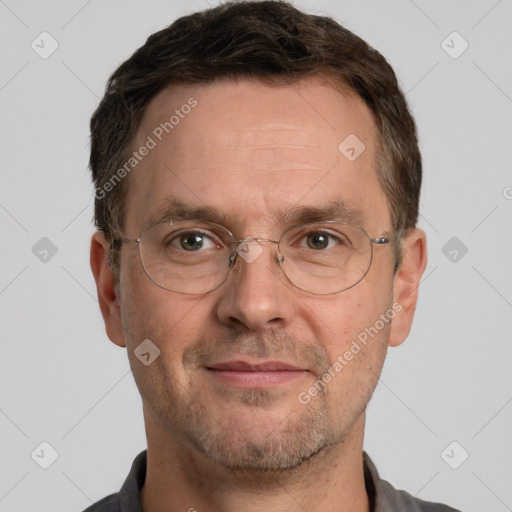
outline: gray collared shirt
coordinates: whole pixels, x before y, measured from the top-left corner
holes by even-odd
[[[460,512],[452,508],[442,504],[427,502],[416,498],[404,491],[398,491],[386,481],[381,479],[373,463],[368,455],[364,452],[365,483],[370,502],[370,512]],[[135,459],[129,474],[120,491],[101,500],[87,508],[84,512],[143,512],[140,496],[140,491],[144,484],[146,473],[146,459],[147,451],[143,451]]]

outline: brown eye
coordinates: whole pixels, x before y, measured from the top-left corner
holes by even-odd
[[[163,244],[168,248],[172,247],[173,249],[184,252],[203,252],[210,249],[223,249],[223,243],[212,233],[199,230],[182,230],[177,232],[173,233],[164,240]]]
[[[324,249],[329,246],[329,235],[325,233],[314,233],[307,236],[307,246],[312,249]]]
[[[204,239],[204,234],[187,234],[179,237],[179,242],[181,247],[187,251],[195,251],[200,249],[203,247]]]

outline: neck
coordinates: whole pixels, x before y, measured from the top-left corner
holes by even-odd
[[[362,453],[365,413],[358,418],[349,434],[340,442],[324,448],[296,468],[282,471],[242,471],[230,470],[210,460],[184,441],[175,439],[162,429],[157,419],[145,407],[145,416],[148,441],[146,480],[141,495],[144,512],[198,511],[203,512],[233,512],[241,510],[248,512],[307,510],[313,512],[369,512],[369,503],[365,487]]]

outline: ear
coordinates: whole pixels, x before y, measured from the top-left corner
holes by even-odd
[[[126,346],[121,321],[119,293],[119,285],[114,278],[108,261],[110,244],[106,239],[103,232],[97,231],[93,236],[91,241],[90,258],[90,263],[96,284],[98,297],[100,308],[104,321],[107,335],[112,342],[117,345],[122,347]]]
[[[420,229],[411,229],[402,240],[402,249],[403,257],[402,262],[395,275],[393,287],[393,308],[397,313],[392,320],[388,346],[398,346],[406,339],[410,331],[416,306],[418,294],[418,288],[427,263],[426,233]]]

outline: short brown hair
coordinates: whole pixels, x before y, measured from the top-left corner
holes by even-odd
[[[147,105],[162,89],[172,84],[208,84],[218,80],[247,78],[273,85],[292,83],[316,75],[324,75],[335,81],[340,88],[348,88],[362,98],[374,115],[380,134],[377,168],[378,177],[389,202],[394,231],[401,233],[415,226],[417,221],[422,174],[421,156],[419,151],[415,124],[393,70],[384,57],[363,40],[328,17],[305,14],[283,0],[231,2],[180,18],[166,28],[150,36],[144,45],[140,48],[114,72],[108,81],[103,99],[91,118],[91,143],[90,166],[96,191],[103,191],[95,194],[95,223],[111,242],[122,233],[126,178],[106,192],[104,187],[129,157],[129,150]],[[395,250],[396,267],[401,263],[401,253],[399,240]],[[110,259],[115,270],[118,264],[117,249]]]

